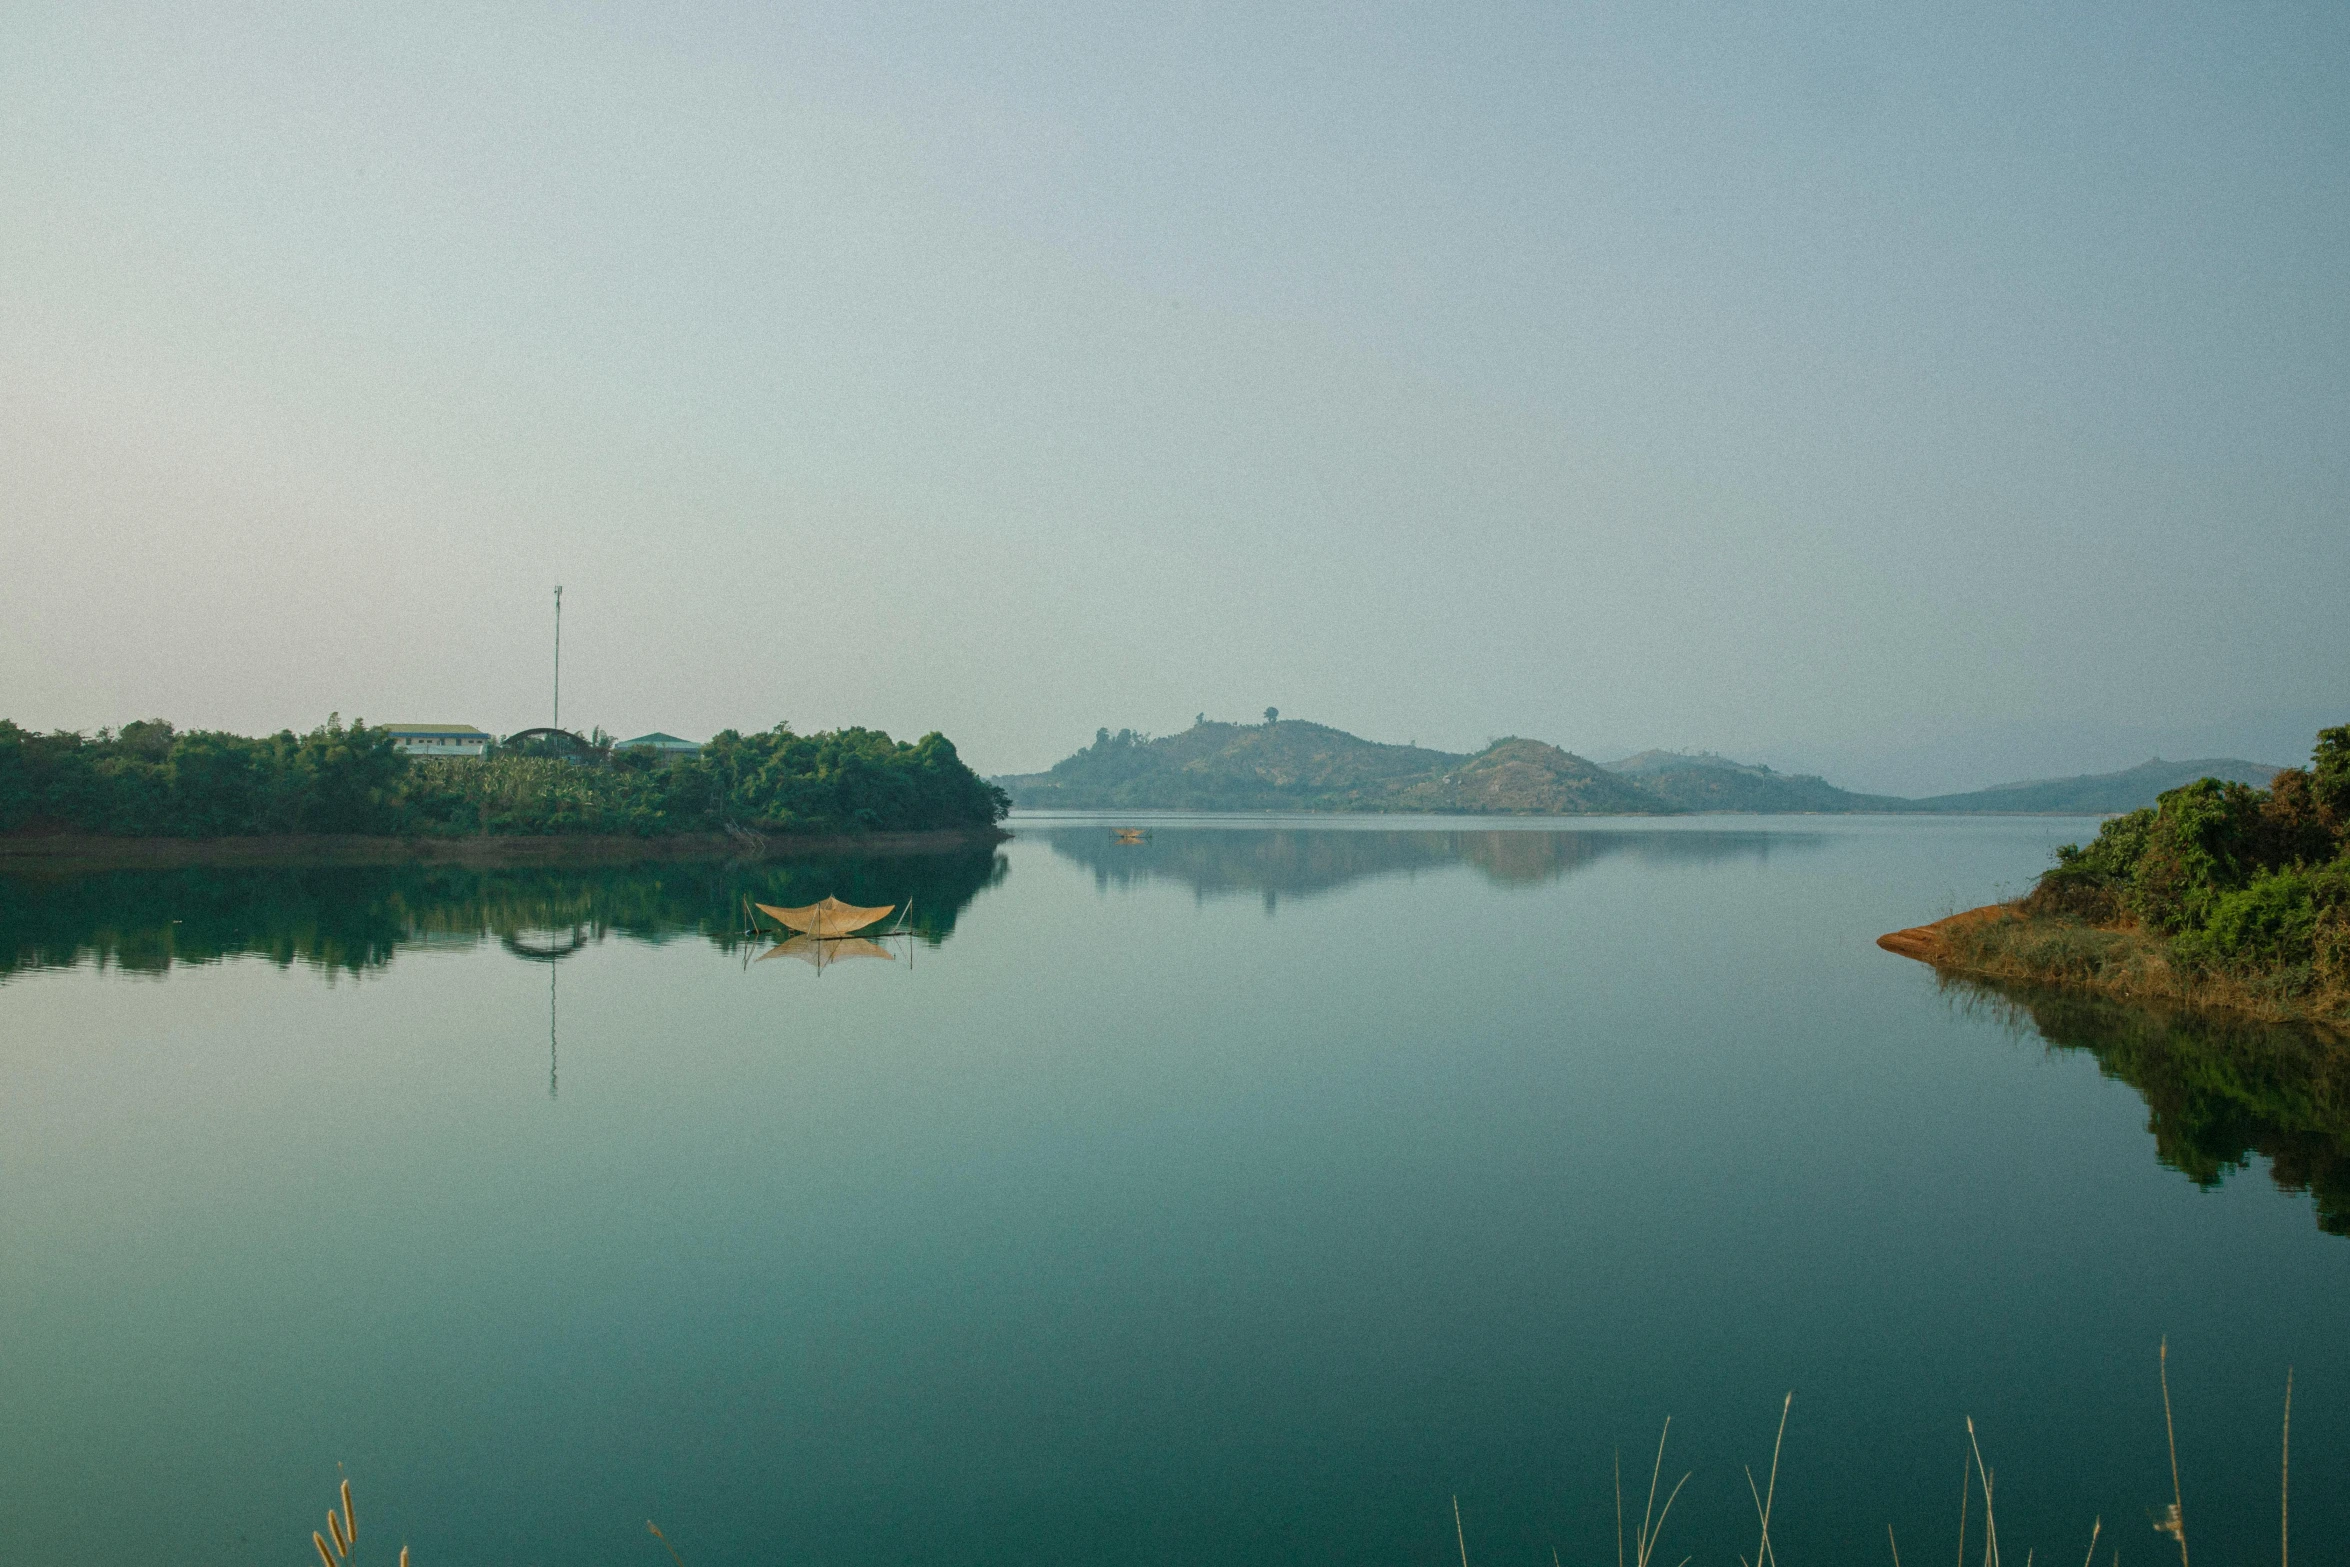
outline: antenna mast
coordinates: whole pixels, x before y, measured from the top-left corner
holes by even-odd
[[[558,584],[554,590],[554,613],[555,617],[554,654],[553,719],[551,727],[560,729],[560,626],[562,587]]]

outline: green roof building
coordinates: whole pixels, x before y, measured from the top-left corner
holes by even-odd
[[[672,756],[697,756],[702,748],[701,744],[661,732],[652,732],[616,744],[614,750],[645,749]]]

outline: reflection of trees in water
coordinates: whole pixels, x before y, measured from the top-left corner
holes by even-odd
[[[2262,1156],[2281,1191],[2311,1193],[2321,1230],[2350,1236],[2350,1037],[2324,1031],[2154,1010],[2077,992],[1954,977],[1944,982],[1969,1007],[1990,1007],[2011,1029],[2036,1031],[2051,1047],[2089,1052],[2103,1074],[2132,1086],[2145,1101],[2157,1160],[2207,1188]]]
[[[1003,877],[1006,862],[992,847],[946,853],[626,867],[488,869],[446,866],[226,867],[102,871],[77,876],[0,879],[0,975],[89,961],[135,973],[163,974],[178,963],[205,963],[244,954],[354,975],[384,966],[402,946],[467,947],[494,939],[516,956],[552,962],[613,935],[653,943],[693,937],[731,951],[744,941],[743,899],[798,906],[831,894],[855,903],[911,905],[910,932],[935,946],[946,939],[969,902]]]
[[[1262,894],[1270,907],[1277,896],[1310,896],[1368,878],[1409,874],[1460,864],[1471,865],[1499,885],[1530,885],[1555,880],[1603,859],[1624,855],[1648,863],[1688,863],[1767,858],[1774,851],[1816,848],[1824,839],[1812,833],[1510,829],[1198,828],[1160,829],[1140,844],[1118,844],[1105,827],[1054,827],[1041,832],[1057,854],[1091,868],[1098,888],[1128,887],[1156,879],[1180,881],[1201,897]]]

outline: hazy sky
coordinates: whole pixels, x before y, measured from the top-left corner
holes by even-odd
[[[2350,720],[2350,8],[2338,4],[2165,6],[969,6],[0,6],[0,714],[46,728],[150,716],[254,731],[347,716],[515,727],[547,721],[550,587],[565,584],[564,719],[624,732],[863,722],[909,735],[942,728],[985,770],[1042,767],[1107,724],[1157,731],[1279,707],[1379,737],[1464,748],[1515,731],[1592,753],[1702,745],[1885,788],[1949,788],[2210,749],[2295,760],[2316,722]]]

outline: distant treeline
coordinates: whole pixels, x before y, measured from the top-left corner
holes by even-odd
[[[2141,997],[2223,1005],[2274,1016],[2350,1022],[2350,725],[2321,731],[2309,766],[2277,772],[2267,790],[2209,777],[2164,793],[2156,805],[2108,820],[2091,844],[2065,846],[2030,895],[1993,918],[1946,921],[1958,967],[1981,974],[2080,984]]]
[[[446,837],[473,835],[659,835],[721,832],[731,827],[789,833],[907,832],[988,828],[1010,808],[1006,796],[966,766],[942,734],[903,744],[879,731],[853,728],[801,736],[784,726],[749,734],[726,730],[689,758],[632,750],[573,759],[507,754],[476,758],[409,758],[382,728],[332,719],[315,730],[253,738],[144,720],[111,732],[37,734],[0,719],[0,832],[53,831],[140,837],[222,837],[293,834]]]

